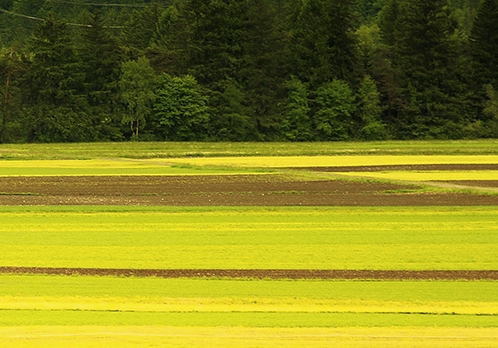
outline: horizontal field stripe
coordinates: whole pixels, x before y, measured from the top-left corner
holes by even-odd
[[[0,267],[0,274],[37,274],[60,275],[101,276],[140,277],[183,278],[244,278],[267,279],[358,279],[381,280],[498,280],[498,270],[371,270],[292,270],[270,269],[113,269],[91,268],[55,268],[33,267],[5,267]]]

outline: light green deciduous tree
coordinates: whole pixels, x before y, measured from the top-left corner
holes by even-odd
[[[122,122],[130,125],[130,129],[134,138],[138,138],[140,129],[145,126],[146,118],[150,115],[152,108],[152,104],[155,98],[154,90],[155,86],[155,74],[150,64],[149,60],[145,57],[141,57],[136,61],[127,61],[122,63],[122,74],[119,82],[119,86],[121,94],[121,101],[125,104],[127,112],[123,115]]]

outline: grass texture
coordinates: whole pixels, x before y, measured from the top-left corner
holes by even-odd
[[[228,347],[257,348],[265,347],[280,348],[308,347],[313,348],[337,347],[344,348],[397,348],[418,347],[425,348],[498,347],[498,329],[494,328],[481,329],[471,328],[308,328],[294,328],[290,329],[272,328],[220,327],[213,328],[197,327],[166,327],[162,326],[144,327],[102,327],[94,326],[56,327],[16,327],[0,328],[0,338],[5,345],[12,348],[34,348],[59,346],[80,348],[85,347],[101,348],[116,347],[189,347],[194,348],[217,347],[224,348]]]
[[[213,157],[158,159],[103,159],[81,160],[34,160],[26,161],[20,160],[0,161],[0,176],[38,176],[49,175],[53,176],[74,175],[205,175],[267,173],[276,169],[306,167],[323,167],[346,166],[441,164],[489,164],[498,163],[498,156],[489,155],[475,156],[385,156],[374,155],[364,156],[313,156],[301,157],[297,156],[277,157],[261,157],[257,156],[247,157]],[[445,174],[451,175],[451,179],[456,177],[463,179],[467,178],[468,171],[453,171]],[[383,173],[360,173],[364,176],[370,176],[374,178],[393,179],[392,175],[388,176]],[[496,171],[482,171],[477,173],[479,179],[491,177],[496,178]],[[403,175],[413,175],[413,172],[407,171]],[[427,173],[426,177],[431,178],[432,171]],[[395,173],[395,179],[401,174]],[[361,175],[353,173],[349,175]]]
[[[144,325],[225,327],[229,326],[258,327],[395,327],[417,326],[422,327],[498,327],[498,296],[496,292],[496,282],[398,281],[372,282],[348,281],[317,281],[310,280],[288,281],[261,280],[124,278],[110,277],[72,277],[1,275],[0,280],[0,326],[72,326],[87,325],[110,326],[137,326]]]
[[[316,156],[357,155],[394,155],[398,156],[415,155],[498,155],[498,140],[460,140],[458,141],[389,141],[367,142],[335,142],[301,143],[249,143],[239,142],[235,143],[183,142],[152,142],[142,143],[132,142],[114,143],[30,144],[0,144],[0,159],[12,160],[83,159],[112,158],[160,158],[183,157],[223,157],[246,156]]]
[[[498,267],[498,227],[496,223],[497,207],[397,208],[387,207],[379,208],[193,208],[189,209],[161,207],[139,208],[45,207],[2,207],[0,211],[0,264],[7,266],[166,269],[377,269],[408,270],[492,270]]]

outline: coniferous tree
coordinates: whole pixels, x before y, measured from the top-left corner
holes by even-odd
[[[224,0],[187,0],[182,9],[182,14],[188,27],[189,38],[187,38],[189,46],[184,58],[188,59],[190,73],[202,84],[215,88],[218,83],[228,78],[234,78],[240,66],[242,51],[243,32],[245,10],[244,6],[245,2]]]
[[[197,81],[209,90],[209,98],[212,115],[213,139],[247,139],[249,133],[254,133],[254,120],[249,116],[250,111],[246,104],[246,94],[241,83],[239,76],[243,58],[243,48],[245,32],[246,1],[215,0],[187,0],[182,6],[180,15],[188,33],[186,39],[187,45],[182,57],[187,61],[187,73],[195,77]]]
[[[116,116],[118,108],[119,93],[117,84],[120,74],[121,63],[123,59],[123,54],[116,40],[110,33],[105,24],[100,11],[96,11],[90,16],[89,27],[83,29],[79,51],[83,71],[85,75],[84,90],[89,106],[89,116],[92,120],[96,134],[101,139],[119,139]]]
[[[248,0],[247,5],[245,31],[242,46],[243,54],[239,71],[237,76],[246,92],[247,102],[249,106],[250,115],[257,123],[259,132],[269,140],[277,133],[280,123],[280,110],[278,106],[281,100],[283,92],[283,83],[286,71],[285,54],[285,45],[283,37],[283,24],[279,20],[279,16],[277,12],[277,7],[266,0]]]
[[[106,28],[100,12],[96,12],[90,16],[89,28],[85,28],[82,35],[79,53],[85,73],[85,90],[87,94],[90,105],[95,106],[111,103],[116,91],[116,82],[119,78],[121,63],[123,56],[120,48],[115,38],[111,36],[109,32]]]
[[[474,101],[477,106],[479,113],[476,118],[475,125],[477,136],[492,137],[496,136],[497,122],[496,115],[491,112],[493,103],[496,103],[496,92],[498,89],[498,74],[497,70],[498,58],[498,1],[494,0],[483,0],[479,8],[471,31],[470,42],[470,52],[473,74],[472,85]]]
[[[94,139],[90,123],[86,116],[87,103],[82,91],[84,79],[72,40],[66,25],[52,16],[37,27],[29,45],[29,50],[32,56],[31,61],[23,78],[23,92],[26,121],[26,127],[31,130],[30,140],[46,142],[53,141],[89,141]]]
[[[23,72],[23,58],[20,52],[14,48],[0,49],[0,117],[0,143],[17,140],[25,140],[19,132],[21,128],[18,120],[19,109],[21,102],[21,93],[18,81]]]
[[[465,88],[458,64],[458,49],[453,39],[454,28],[446,10],[448,4],[447,0],[411,0],[403,3],[403,8],[399,18],[399,38],[393,47],[395,63],[400,70],[403,81],[405,108],[399,116],[399,135],[405,138],[457,138],[463,136],[462,131],[469,111],[462,101],[466,99],[464,92]]]
[[[475,77],[480,85],[488,84],[492,84],[495,89],[498,89],[498,0],[483,0],[476,17],[471,33],[471,49],[475,73]]]
[[[354,36],[355,28],[355,22],[352,10],[352,0],[331,1],[327,0],[299,0],[291,17],[292,26],[291,31],[290,48],[293,59],[293,74],[303,81],[309,83],[312,91],[320,86],[335,79],[341,79],[351,81],[355,80],[355,72],[357,65],[356,41]]]
[[[399,28],[400,30],[399,21],[401,20],[401,16],[402,8],[401,9],[402,0],[388,0],[380,12],[378,18],[378,22],[380,30],[380,34],[382,38],[384,44],[392,48],[396,46],[400,38]]]
[[[189,61],[189,56],[188,51],[190,47],[189,42],[191,39],[189,29],[189,24],[184,14],[183,3],[178,2],[163,11],[158,21],[148,52],[152,64],[156,71],[177,75],[183,75],[187,73]]]
[[[129,19],[125,24],[123,29],[121,32],[121,42],[126,46],[131,49],[138,51],[139,54],[149,47],[156,31],[156,27],[159,22],[163,9],[158,3],[153,3],[141,10],[133,10]]]

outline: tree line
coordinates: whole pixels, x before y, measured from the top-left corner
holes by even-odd
[[[139,140],[204,141],[304,141],[489,138],[498,136],[498,0],[238,0],[102,1],[96,2],[41,0],[0,0],[0,142],[69,142]]]

